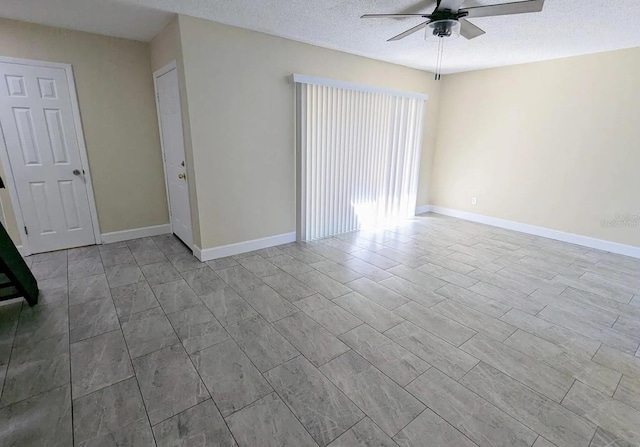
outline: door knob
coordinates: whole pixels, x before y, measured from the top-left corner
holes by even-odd
[[[77,176],[81,174],[81,171],[77,169],[74,169],[72,172],[73,174]]]
[[[187,176],[183,173],[180,173],[178,176],[179,179],[185,179],[186,177]]]

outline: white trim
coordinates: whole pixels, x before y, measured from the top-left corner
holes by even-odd
[[[640,259],[640,247],[633,246],[566,232],[528,224],[462,211],[436,206],[430,206],[430,212],[480,223],[496,227],[517,231],[523,233],[534,235],[596,249]]]
[[[29,256],[25,253],[23,245],[19,245],[14,247],[16,247],[16,248],[22,256]]]
[[[0,62],[13,64],[63,69],[66,74],[74,123],[82,169],[84,170],[84,177],[93,229],[96,244],[101,244],[101,236],[94,193],[86,148],[73,72],[72,64],[16,58],[0,56]],[[4,150],[0,151],[0,161],[5,168],[9,192],[22,245],[23,255],[30,255],[31,251],[28,244],[28,238],[24,230],[24,221],[11,166],[3,134],[0,137]]]
[[[422,93],[396,90],[365,84],[356,83],[332,79],[319,77],[300,74],[293,74],[292,76],[293,82],[298,83],[311,84],[352,90],[386,94],[397,96],[415,98],[424,100],[428,100],[428,95]]]
[[[154,79],[163,75],[171,71],[172,70],[177,68],[177,64],[176,60],[173,60],[166,65],[155,71],[154,70],[153,76],[154,74]]]
[[[129,240],[146,237],[156,236],[171,233],[169,224],[162,224],[164,225],[159,225],[126,230],[119,231],[102,234],[102,242],[106,244],[109,243],[124,241]]]
[[[415,215],[418,215],[430,212],[431,210],[431,206],[429,205],[423,205],[419,206],[416,206]]]
[[[284,244],[296,241],[296,232],[291,232],[248,241],[221,246],[212,248],[202,249],[194,244],[193,250],[196,257],[203,262],[233,255],[240,254],[252,251]]]

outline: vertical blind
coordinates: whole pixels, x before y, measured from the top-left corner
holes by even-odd
[[[299,240],[308,241],[356,230],[389,225],[415,214],[426,95],[385,90],[298,75],[294,75],[296,90],[297,201],[297,232]]]

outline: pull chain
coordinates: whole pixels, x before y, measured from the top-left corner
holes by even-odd
[[[437,56],[436,67],[435,80],[440,80],[441,78],[443,56],[444,38],[440,37],[438,45],[438,51]]]

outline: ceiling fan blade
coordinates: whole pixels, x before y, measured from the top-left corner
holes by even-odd
[[[468,12],[467,18],[482,17],[506,15],[527,13],[538,12],[542,11],[544,4],[544,0],[528,0],[518,2],[481,6],[463,9],[458,12]]]
[[[366,14],[361,16],[361,18],[405,18],[420,17],[424,17],[428,14],[424,13],[426,14]]]
[[[400,40],[410,35],[423,29],[428,25],[429,21],[426,21],[398,35],[393,37],[390,39],[387,40],[389,41],[395,41]]]
[[[436,10],[445,10],[458,11],[459,9],[465,1],[466,0],[441,0],[438,4]]]
[[[460,34],[467,39],[472,39],[481,36],[486,32],[472,23],[464,19],[459,20],[461,26],[460,30]]]

